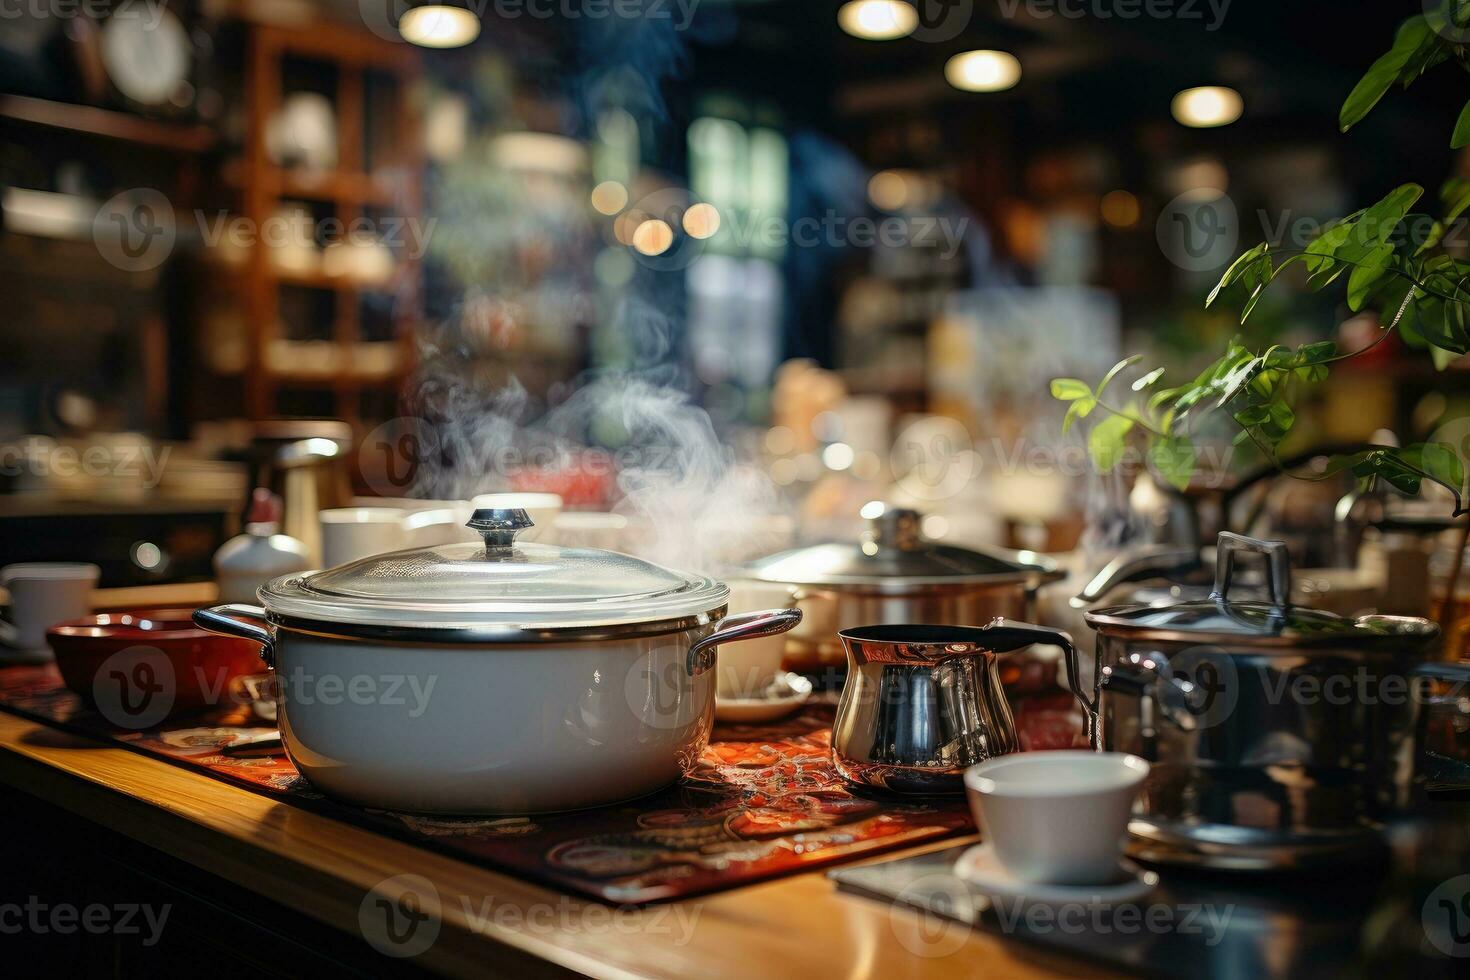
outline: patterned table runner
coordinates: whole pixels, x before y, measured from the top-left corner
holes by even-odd
[[[449,854],[462,860],[608,902],[636,904],[713,892],[780,875],[834,865],[876,852],[973,830],[964,799],[940,801],[862,795],[850,788],[833,769],[829,756],[832,705],[813,703],[794,716],[769,725],[719,725],[698,766],[680,783],[649,797],[597,809],[533,817],[441,817],[364,809],[326,799],[301,777],[280,748],[225,755],[219,749],[264,729],[247,705],[236,705],[141,732],[117,729],[64,687],[53,666],[0,668],[0,709],[122,746],[265,794],[300,807]],[[1067,747],[1081,727],[1071,696],[1049,694],[1021,700],[1016,711],[1024,748]]]

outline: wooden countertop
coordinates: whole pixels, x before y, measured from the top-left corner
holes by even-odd
[[[1110,975],[1082,963],[983,934],[945,935],[935,943],[935,931],[961,928],[841,892],[818,871],[681,901],[609,913],[609,907],[457,861],[147,757],[0,712],[0,781],[352,935],[360,935],[359,911],[368,892],[384,880],[407,873],[425,877],[439,893],[443,921],[439,937],[415,962],[441,973],[466,976],[514,970],[517,976],[578,972],[598,977],[747,977],[934,978],[981,974],[1014,978]],[[928,847],[953,847],[954,838]]]

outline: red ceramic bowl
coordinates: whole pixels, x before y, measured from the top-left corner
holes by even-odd
[[[115,724],[131,728],[148,728],[176,715],[235,704],[239,698],[238,677],[264,672],[259,643],[213,633],[194,626],[189,609],[150,609],[99,614],[51,626],[47,635],[65,685]]]

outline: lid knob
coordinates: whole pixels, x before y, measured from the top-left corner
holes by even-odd
[[[514,546],[516,535],[534,525],[525,509],[483,508],[474,511],[466,526],[480,533],[484,540],[487,553],[506,552]]]
[[[864,551],[868,546],[881,547],[893,547],[907,552],[922,547],[921,516],[917,510],[889,506],[881,501],[872,501],[863,507],[859,514],[868,521],[868,527],[863,536]]]

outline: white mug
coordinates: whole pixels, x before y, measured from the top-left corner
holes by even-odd
[[[720,646],[717,658],[717,697],[727,699],[757,698],[769,685],[781,668],[786,638],[782,633],[773,636],[759,637]],[[751,580],[730,580],[729,616],[766,609],[795,607],[795,590],[790,586]]]
[[[353,507],[322,510],[319,515],[321,534],[323,567],[329,568],[372,555],[399,550],[406,546],[406,534],[404,524],[404,513],[401,509],[388,507]]]
[[[1147,760],[1126,753],[1067,750],[1028,752],[998,756],[966,770],[964,780],[972,813],[1001,865],[1019,881],[1033,884],[1088,885],[1109,883],[1116,876],[1132,807],[1151,769]]]
[[[87,563],[21,563],[0,568],[0,584],[9,592],[10,622],[0,621],[0,645],[33,658],[47,654],[46,631],[54,624],[87,616],[91,611],[91,594],[99,578],[99,566]]]

